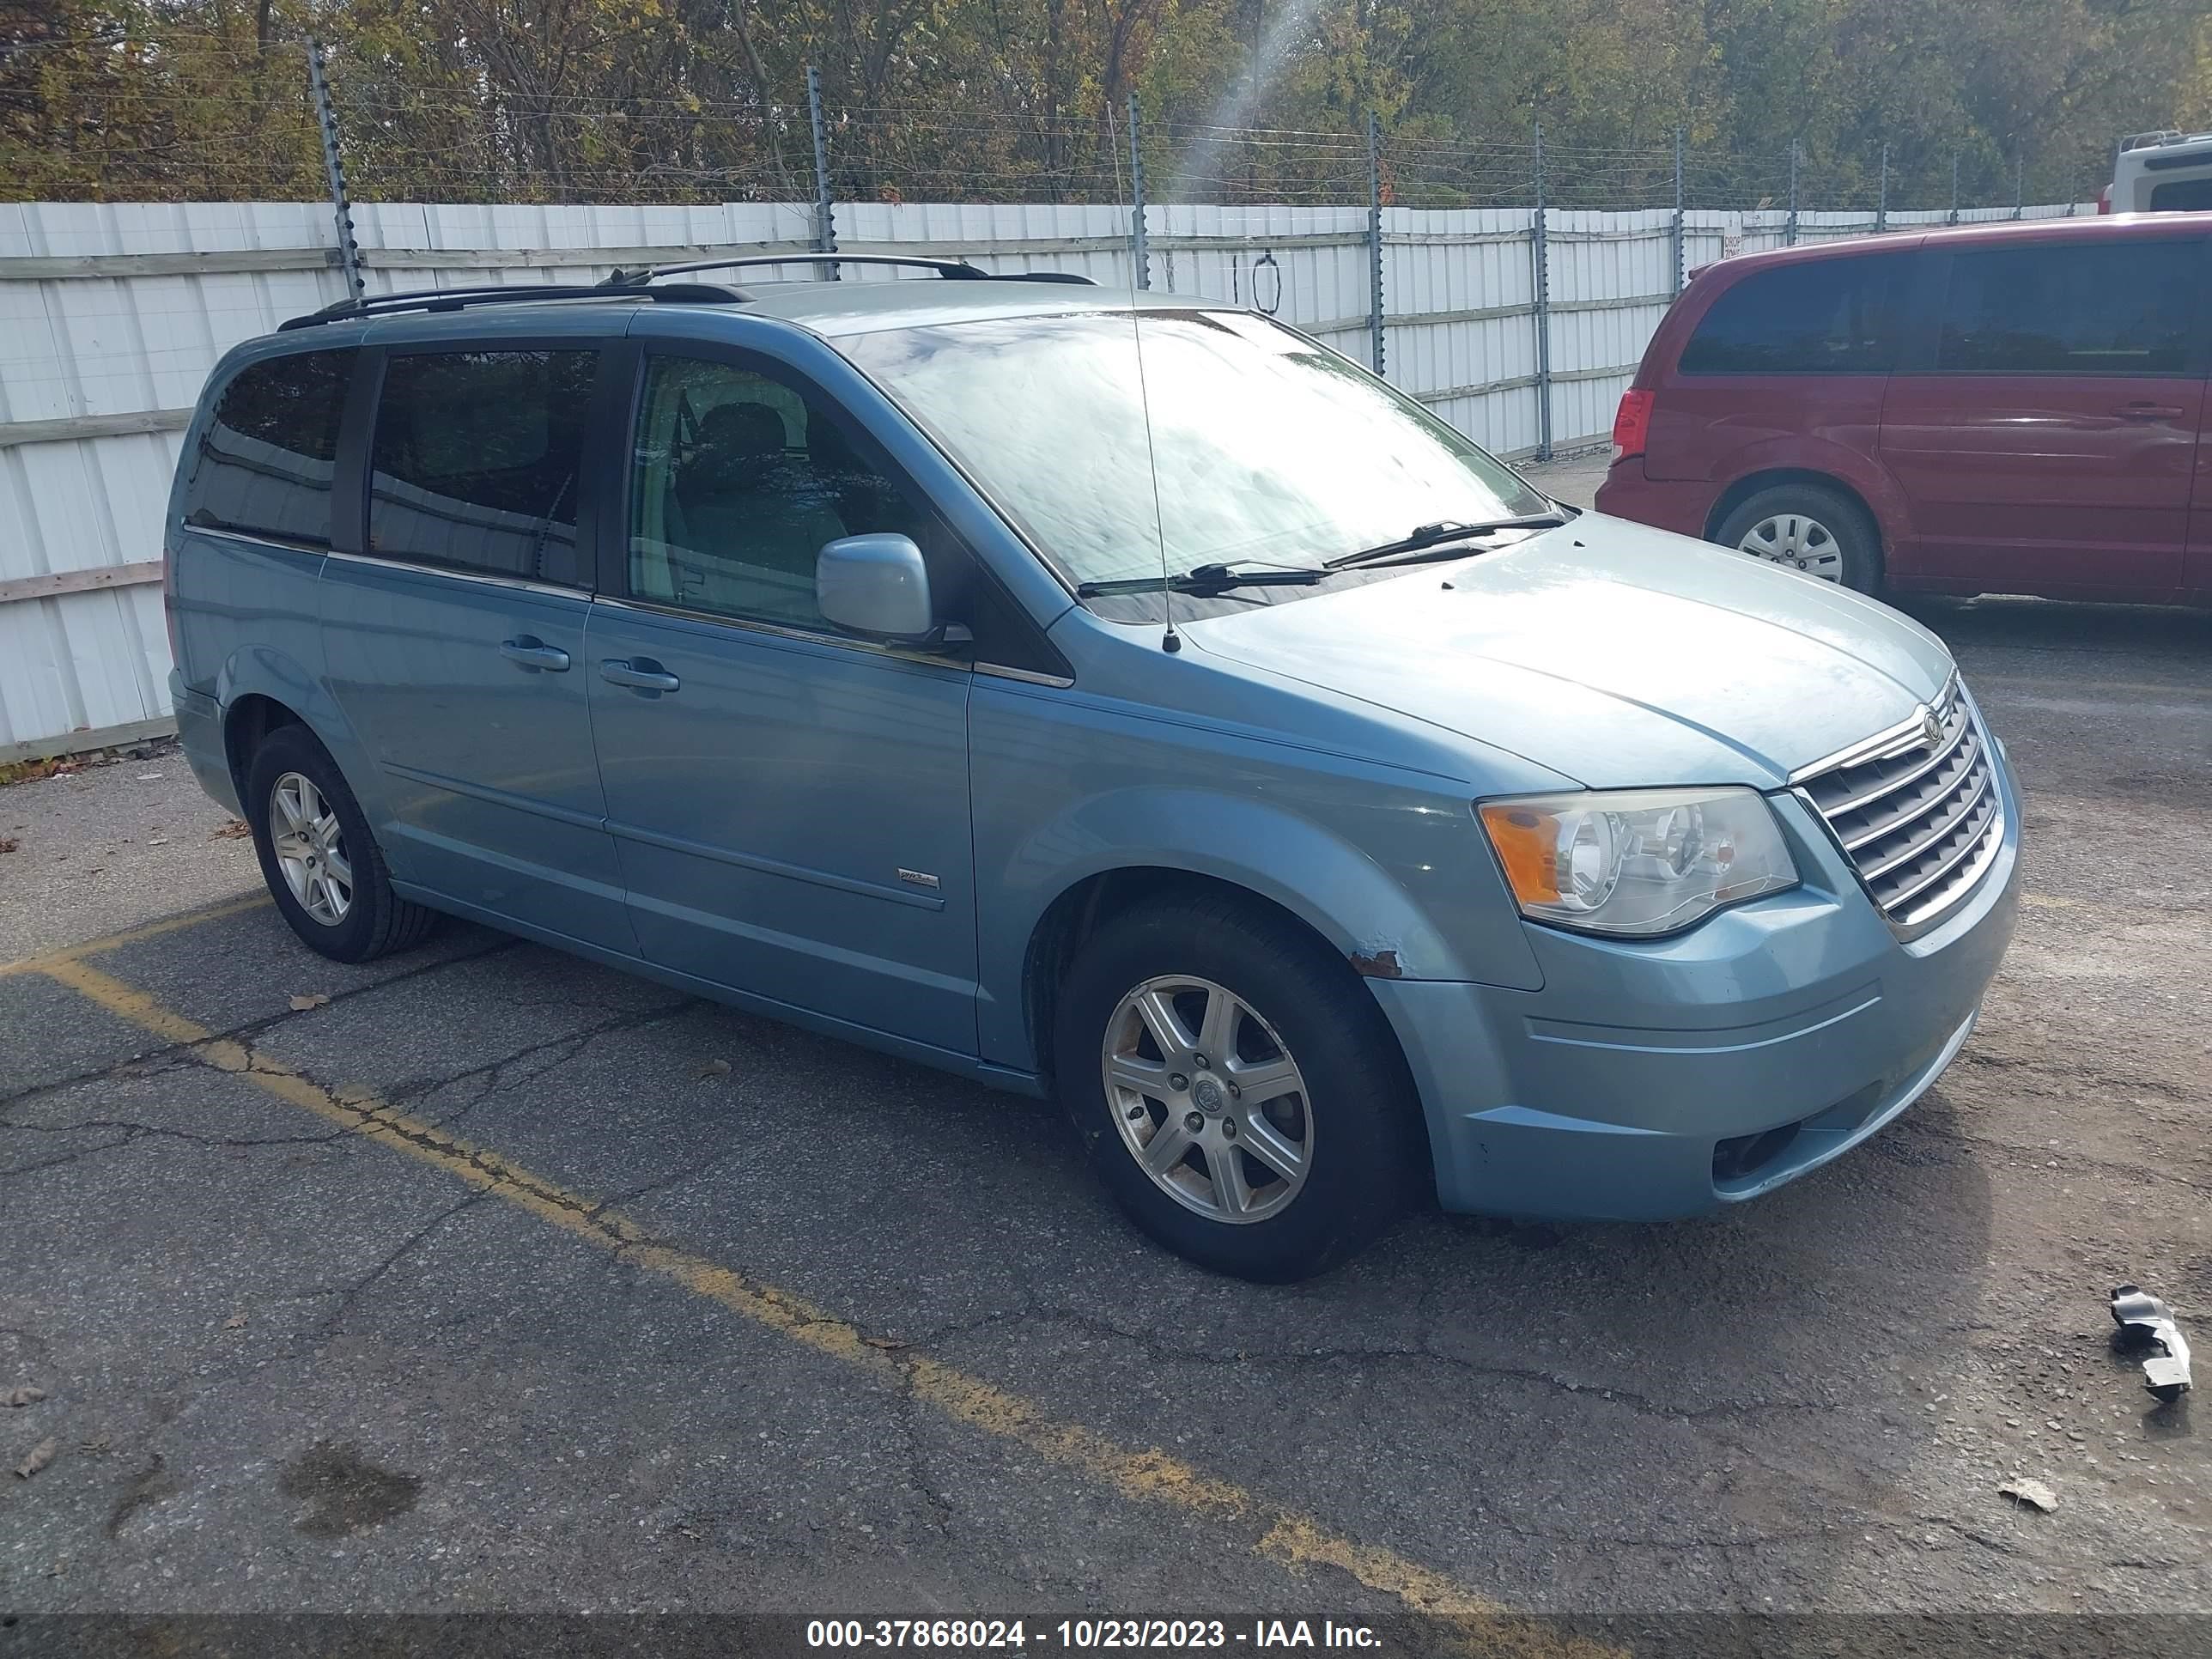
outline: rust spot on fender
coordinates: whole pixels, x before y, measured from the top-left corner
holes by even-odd
[[[1364,976],[1389,979],[1399,979],[1404,977],[1404,969],[1395,950],[1385,949],[1370,952],[1353,951],[1349,959],[1356,972]]]

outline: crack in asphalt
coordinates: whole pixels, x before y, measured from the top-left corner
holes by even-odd
[[[464,1068],[443,1076],[412,1080],[383,1091],[382,1097],[390,1107],[414,1106],[419,1115],[422,1104],[445,1091],[473,1082],[478,1085],[470,1097],[432,1120],[440,1127],[450,1125],[491,1097],[520,1084],[531,1082],[573,1061],[604,1036],[646,1029],[702,1006],[699,999],[686,999],[675,1004],[619,1014],[587,1027],[551,1036],[489,1062]],[[509,1076],[519,1066],[550,1054],[553,1057],[520,1077]]]
[[[1804,1401],[1729,1401],[1696,1407],[1677,1404],[1613,1385],[1583,1382],[1539,1368],[1499,1365],[1441,1352],[1427,1345],[1352,1346],[1223,1352],[1177,1343],[1156,1334],[1130,1329],[1082,1310],[1040,1304],[1032,1299],[1030,1305],[933,1328],[916,1340],[933,1349],[951,1340],[978,1334],[1000,1325],[1033,1322],[1058,1322],[1096,1336],[1129,1343],[1154,1361],[1224,1367],[1248,1365],[1290,1366],[1326,1365],[1357,1362],[1438,1366],[1475,1376],[1519,1382],[1603,1404],[1620,1404],[1634,1413],[1691,1425],[1719,1419],[1790,1412],[1833,1413],[1845,1408],[1838,1403]]]
[[[116,1139],[40,1161],[16,1165],[0,1170],[0,1181],[14,1180],[66,1166],[130,1144],[139,1137],[134,1134],[125,1134]]]
[[[346,1138],[349,1131],[334,1130],[325,1134],[257,1137],[224,1137],[199,1134],[180,1129],[120,1119],[91,1118],[65,1124],[28,1123],[0,1117],[0,1129],[37,1134],[52,1134],[110,1130],[127,1131],[121,1139],[87,1151],[111,1150],[149,1137],[179,1140],[210,1149],[244,1149],[327,1144]]]
[[[398,1244],[366,1273],[342,1285],[299,1292],[296,1299],[335,1293],[338,1303],[321,1322],[318,1340],[326,1340],[340,1329],[359,1298],[408,1255],[448,1221],[490,1196],[489,1189],[479,1188],[436,1214]]]
[[[154,1077],[191,1061],[191,1050],[214,1041],[228,1040],[250,1047],[252,1039],[300,1018],[301,1012],[287,1009],[210,1032],[209,1037],[191,1042],[157,1043],[110,1062],[58,1079],[42,1081],[0,1095],[0,1110],[47,1094],[125,1074],[126,1067],[155,1066],[154,1069],[130,1075]],[[526,941],[504,939],[471,951],[407,968],[334,995],[319,1008],[337,1008],[362,996],[455,966],[479,961],[524,946]]]

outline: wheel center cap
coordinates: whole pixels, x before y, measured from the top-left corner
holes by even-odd
[[[1195,1082],[1192,1093],[1193,1103],[1203,1112],[1209,1115],[1218,1115],[1225,1106],[1225,1098],[1220,1084],[1212,1077],[1201,1077]]]

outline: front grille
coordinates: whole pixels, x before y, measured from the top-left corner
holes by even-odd
[[[1893,927],[1913,931],[1932,923],[1967,895],[1994,860],[2003,831],[2002,798],[1986,737],[1954,677],[1934,707],[1932,741],[1921,720],[1873,740],[1798,782],[1827,823]]]

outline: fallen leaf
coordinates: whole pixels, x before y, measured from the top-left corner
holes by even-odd
[[[46,1391],[39,1387],[27,1385],[15,1389],[7,1397],[6,1403],[9,1407],[19,1407],[37,1403],[47,1398]]]
[[[864,1335],[862,1340],[866,1345],[878,1349],[896,1351],[909,1347],[911,1344],[903,1340],[875,1335]]]
[[[157,846],[169,844],[169,838],[166,836],[156,836],[149,839],[148,845],[152,846]]]
[[[732,1068],[726,1060],[717,1058],[708,1060],[697,1067],[694,1076],[700,1079],[716,1078],[728,1075]]]
[[[80,1449],[87,1454],[98,1455],[104,1454],[112,1449],[112,1441],[106,1437],[103,1436],[80,1442]]]
[[[226,1330],[236,1330],[245,1328],[248,1322],[247,1315],[242,1310],[234,1313],[223,1322],[222,1328]]]
[[[213,832],[210,839],[233,839],[251,837],[251,825],[242,819],[233,818]]]
[[[2045,1483],[2033,1479],[2017,1479],[2000,1486],[1998,1492],[2022,1506],[2033,1508],[2044,1513],[2053,1512],[2058,1505],[2057,1497]]]
[[[0,838],[0,854],[15,851],[19,845],[19,842],[13,838]]]
[[[27,1480],[35,1475],[52,1461],[58,1450],[58,1442],[50,1437],[34,1448],[25,1460],[15,1467],[14,1473],[20,1479]]]
[[[293,1012],[305,1012],[326,1004],[331,1000],[327,994],[317,993],[293,994],[289,999],[289,1006]]]

